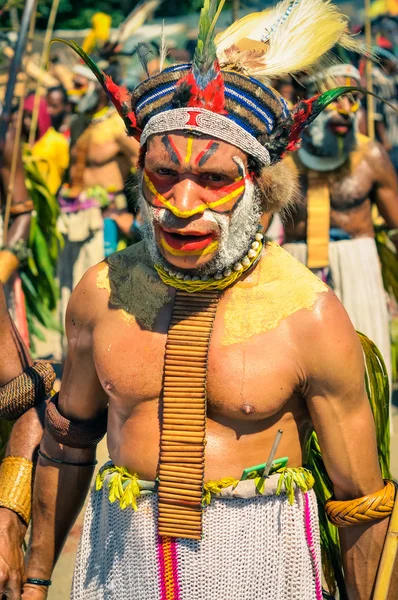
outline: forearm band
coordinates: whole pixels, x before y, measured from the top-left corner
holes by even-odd
[[[38,451],[38,455],[44,459],[50,462],[60,465],[74,466],[81,467],[95,467],[98,463],[97,459],[92,461],[86,462],[82,462],[78,463],[70,461],[63,460],[48,456],[48,455],[44,453],[39,449]]]
[[[30,409],[44,401],[50,395],[55,378],[55,373],[51,364],[38,361],[18,376],[0,388],[0,417],[9,420],[17,419]]]
[[[326,502],[325,509],[329,521],[338,527],[345,527],[363,524],[382,519],[391,515],[394,504],[396,489],[395,483],[389,480],[385,480],[385,487],[377,492],[362,497],[354,500],[342,501],[331,499]]]
[[[19,216],[19,215],[31,212],[35,209],[34,204],[32,200],[25,200],[27,201],[17,203],[12,205],[10,209],[10,214],[15,217],[15,216]]]
[[[33,464],[30,460],[20,457],[10,457],[4,459],[0,467],[0,507],[6,508],[11,510],[19,515],[27,526],[29,522],[31,513],[31,498]]]
[[[78,449],[86,449],[95,447],[104,436],[107,429],[107,409],[100,416],[95,419],[83,421],[71,421],[60,414],[57,407],[58,395],[57,393],[47,405],[45,416],[45,428],[54,440],[67,446]]]
[[[36,585],[47,587],[51,586],[52,585],[52,581],[38,578],[34,578],[28,577],[26,581],[27,584]]]

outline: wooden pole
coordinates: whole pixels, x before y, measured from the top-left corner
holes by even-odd
[[[374,97],[368,94],[367,99],[367,127],[368,135],[371,139],[375,138],[374,108]],[[368,47],[372,48],[372,27],[370,15],[370,0],[365,0],[365,40]],[[373,93],[372,66],[372,62],[370,58],[367,58],[366,63],[366,86],[369,91]]]
[[[240,1],[240,0],[233,0],[232,7],[232,17],[234,23],[239,17]]]
[[[49,17],[43,45],[43,48],[40,60],[40,71],[35,94],[31,125],[29,135],[29,144],[31,148],[34,144],[36,139],[36,134],[40,104],[41,89],[41,85],[46,64],[49,44],[50,43],[59,6],[61,0],[53,0]]]
[[[398,548],[398,495],[396,491],[394,507],[390,519],[390,521],[383,549],[377,576],[373,600],[388,600],[392,576],[394,571]]]
[[[20,144],[22,128],[24,100],[27,77],[25,75],[22,83],[23,89],[19,102],[15,132],[14,142],[11,161],[9,185],[7,191],[5,206],[3,230],[3,245],[6,246],[7,241],[9,221],[15,181],[18,156],[20,149]],[[31,16],[26,51],[26,56],[31,53],[37,13],[35,4],[35,6]]]

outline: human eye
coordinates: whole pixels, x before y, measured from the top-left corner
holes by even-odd
[[[175,177],[178,175],[177,171],[167,168],[158,168],[157,171],[158,174],[162,176]]]
[[[215,182],[213,183],[223,182],[227,179],[224,175],[220,174],[212,173],[205,173],[201,175],[201,180],[207,182]]]

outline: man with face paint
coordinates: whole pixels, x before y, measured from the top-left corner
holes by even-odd
[[[386,152],[381,145],[358,133],[356,119],[357,112],[360,106],[358,93],[354,92],[350,97],[344,97],[333,103],[304,132],[302,145],[295,155],[295,162],[300,174],[302,201],[296,205],[285,225],[285,248],[296,258],[305,264],[332,287],[346,309],[356,329],[368,335],[376,344],[381,351],[391,377],[391,352],[388,314],[372,219],[372,206],[374,202],[390,230],[398,227],[398,183],[394,168]],[[350,64],[333,66],[321,75],[326,79],[333,78],[337,85],[360,85],[360,73]]]
[[[271,10],[247,16],[214,39],[213,30],[222,3],[206,3],[200,19],[198,47],[192,64],[175,65],[144,81],[131,95],[104,76],[78,48],[109,92],[130,133],[141,140],[139,189],[144,241],[114,255],[88,271],[73,293],[66,316],[69,352],[60,393],[48,404],[34,491],[33,536],[27,566],[28,582],[23,598],[45,598],[56,557],[89,487],[97,443],[106,430],[110,460],[100,471],[87,510],[75,569],[72,600],[112,600],[117,598],[193,600],[219,598],[286,600],[322,600],[319,530],[312,475],[306,468],[306,440],[315,426],[335,497],[326,507],[335,523],[349,507],[355,523],[359,498],[369,494],[368,501],[393,504],[394,486],[383,482],[378,463],[374,424],[365,389],[363,356],[357,336],[342,305],[326,285],[276,244],[266,241],[258,230],[262,214],[280,210],[294,195],[294,178],[280,158],[295,146],[304,125],[349,87],[298,105],[291,115],[281,96],[265,83],[266,77],[309,68],[337,42],[347,45],[345,20],[335,7],[319,0],[302,0],[299,5],[284,3]],[[371,595],[387,525],[365,509],[367,525],[340,530],[346,582],[350,600],[363,600]],[[314,14],[319,30],[316,59],[306,51]],[[291,52],[279,46],[283,38]]]

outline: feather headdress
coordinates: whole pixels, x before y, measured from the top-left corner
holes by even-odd
[[[319,69],[320,63],[333,62],[333,57],[327,53],[338,43],[347,49],[363,53],[365,47],[348,34],[348,19],[328,0],[284,0],[273,8],[257,13],[252,13],[237,21],[216,37],[217,56],[222,69],[237,70],[257,79],[264,80],[291,75],[298,72]]]
[[[331,61],[330,50],[337,44],[359,51],[364,49],[348,34],[346,17],[328,0],[283,0],[274,8],[249,15],[239,20],[225,31],[215,36],[216,23],[226,0],[205,0],[199,21],[198,40],[192,63],[172,66],[149,78],[130,93],[124,88],[118,86],[95,65],[75,43],[69,42],[93,71],[126,123],[127,130],[144,144],[151,135],[173,130],[190,130],[224,140],[238,147],[256,159],[263,167],[280,161],[286,152],[296,149],[299,144],[302,130],[331,102],[354,89],[341,87],[301,102],[291,112],[282,97],[269,85],[268,80],[301,71],[318,71]]]

